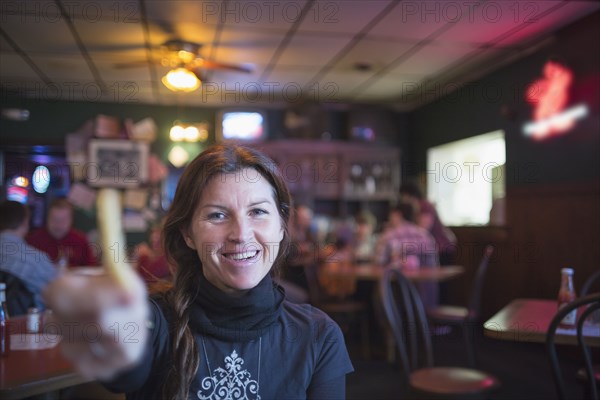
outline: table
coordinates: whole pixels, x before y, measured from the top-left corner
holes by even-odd
[[[0,357],[0,398],[7,400],[18,399],[49,392],[92,381],[77,374],[70,363],[62,355],[57,345],[51,349],[39,350],[12,350],[7,357]],[[11,318],[10,333],[24,333],[25,317]]]
[[[419,269],[411,270],[403,270],[402,273],[410,280],[414,282],[439,282],[459,276],[465,272],[465,267],[457,265],[450,266],[420,267]],[[368,282],[378,282],[383,278],[386,267],[376,264],[359,264],[352,266],[355,279]],[[395,359],[395,346],[389,330],[386,333],[386,353],[388,362],[392,363]],[[372,297],[373,309],[377,308],[381,301],[379,291],[375,290]]]
[[[402,271],[403,273],[409,280],[417,282],[428,281],[442,281],[453,278],[464,273],[464,267],[457,265],[450,265],[452,266],[434,267],[424,267],[414,270],[408,270]],[[372,264],[363,264],[354,266],[353,270],[355,274],[356,279],[368,281],[377,281],[382,278],[385,270],[384,266]]]
[[[484,334],[489,337],[497,339],[528,342],[537,342],[544,343],[546,339],[546,334],[551,321],[557,311],[557,300],[529,299],[515,299],[484,323]],[[600,346],[600,325],[584,325],[583,332],[586,344],[596,347]],[[577,344],[576,328],[567,329],[559,327],[556,332],[555,343],[560,344]]]

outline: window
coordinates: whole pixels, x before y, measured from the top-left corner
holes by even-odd
[[[500,130],[431,148],[427,152],[427,189],[428,199],[435,204],[441,219],[446,225],[454,226],[469,225],[483,225],[487,224],[502,225],[504,221],[504,198],[505,186],[504,167],[506,156],[504,131]]]

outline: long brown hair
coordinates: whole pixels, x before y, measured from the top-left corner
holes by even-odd
[[[172,400],[187,399],[190,385],[197,371],[200,358],[199,350],[188,323],[190,306],[197,295],[199,274],[202,274],[202,265],[196,250],[189,248],[185,242],[182,232],[187,232],[194,213],[203,191],[213,177],[225,173],[235,173],[247,168],[255,169],[272,185],[276,205],[283,224],[284,236],[272,269],[278,269],[283,261],[289,246],[289,235],[287,226],[290,214],[291,198],[287,187],[280,172],[272,160],[254,149],[230,144],[213,146],[202,153],[190,163],[180,178],[171,207],[166,217],[163,229],[163,244],[167,260],[174,269],[174,281],[172,289],[166,293],[166,300],[173,314],[173,325],[170,330],[171,336],[173,363],[170,368],[163,386],[163,397]]]

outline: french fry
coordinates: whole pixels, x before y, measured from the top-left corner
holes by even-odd
[[[121,221],[122,210],[121,203],[121,197],[119,191],[115,189],[105,188],[99,190],[97,198],[97,221],[100,233],[103,264],[108,274],[114,278],[122,288],[126,290],[130,288],[132,277],[136,274],[131,266],[125,262],[124,246],[125,242]]]

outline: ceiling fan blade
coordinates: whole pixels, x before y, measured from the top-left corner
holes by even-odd
[[[194,69],[214,69],[229,70],[246,73],[251,73],[253,69],[245,65],[241,65],[222,63],[198,58],[190,63],[190,67]]]
[[[136,68],[143,67],[148,65],[148,60],[135,60],[137,61],[133,61],[121,63],[115,63],[114,66],[117,69],[121,69]]]
[[[203,83],[211,82],[210,81],[207,75],[202,72],[201,70],[195,69],[188,69]]]

